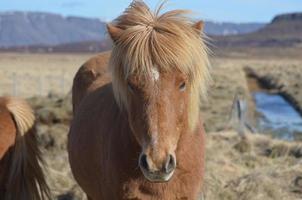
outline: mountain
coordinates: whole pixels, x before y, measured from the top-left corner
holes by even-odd
[[[231,36],[227,36],[223,37],[219,36],[213,37],[214,45],[217,46],[229,47],[240,46],[250,46],[259,47],[268,46],[273,47],[277,46],[282,47],[291,47],[298,46],[302,45],[302,13],[291,13],[289,14],[284,14],[276,16],[269,24],[255,32],[241,35]]]
[[[261,28],[262,28],[266,25],[263,23],[231,23],[206,21],[205,26],[205,32],[210,35],[231,35],[244,34],[257,31],[258,30]]]
[[[112,48],[112,43],[109,39],[105,39],[101,41],[87,41],[70,43],[55,45],[34,45],[26,46],[4,47],[0,47],[0,53],[3,52],[10,52],[31,53],[86,53],[84,52],[89,53],[87,52],[94,53],[101,52],[109,50]]]
[[[15,12],[11,13],[0,14],[0,41],[1,51],[42,52],[97,52],[110,49],[112,44],[105,36],[105,23],[97,19],[93,19],[76,17],[63,17],[59,15],[40,13],[27,13]],[[247,26],[241,24],[242,29],[234,28],[236,25],[229,23],[217,23],[207,22],[205,28],[208,33],[212,33],[211,42],[216,47],[291,47],[299,46],[302,47],[302,13],[291,13],[276,16],[271,22],[261,28],[261,24],[256,24],[252,29]],[[238,34],[225,36],[224,34]],[[248,31],[250,33],[241,34]]]
[[[57,14],[37,12],[4,12],[0,14],[0,47],[13,47],[20,46],[43,45],[57,45],[69,43],[82,43],[88,41],[100,41],[104,39],[106,34],[105,23],[98,19],[78,17],[64,17]],[[245,24],[223,23],[217,23],[208,21],[205,26],[205,30],[207,34],[216,35],[227,35],[240,34],[254,31],[264,26],[264,24]]]
[[[64,43],[69,43],[96,40],[103,40],[105,37],[105,23],[98,19],[94,19],[77,17],[65,17],[56,14],[35,12],[5,12],[0,14],[0,46],[4,47],[34,45],[56,45]]]

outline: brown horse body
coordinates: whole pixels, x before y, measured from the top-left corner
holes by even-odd
[[[151,183],[144,178],[139,169],[138,164],[136,159],[139,155],[140,149],[132,134],[128,124],[127,116],[120,112],[113,96],[112,87],[107,75],[101,75],[89,76],[92,74],[98,74],[97,71],[108,68],[106,65],[100,66],[97,63],[101,62],[106,63],[109,53],[105,53],[88,61],[80,70],[83,74],[78,74],[75,80],[75,84],[81,85],[90,82],[86,89],[77,91],[77,87],[73,89],[73,102],[80,102],[82,97],[81,105],[73,122],[69,143],[70,160],[73,173],[76,179],[85,192],[94,200],[109,199],[115,200],[130,199],[143,199],[141,200],[156,199],[196,199],[201,190],[201,184],[203,180],[204,156],[204,132],[201,121],[194,133],[187,131],[183,132],[178,145],[178,149],[176,153],[178,158],[178,168],[172,180],[166,183]],[[88,91],[87,97],[81,96],[78,94],[84,94]]]
[[[140,49],[143,44],[119,44],[130,39],[122,38],[120,31],[125,31],[137,28],[142,24],[149,31],[149,22],[155,23],[155,18],[144,3],[140,1],[135,1],[120,18],[116,26],[108,26],[108,31],[115,44],[113,51],[102,54],[90,60],[80,68],[75,77],[73,85],[73,98],[74,118],[70,129],[68,146],[70,163],[75,178],[90,199],[95,200],[109,199],[114,200],[148,200],[159,199],[168,200],[181,199],[196,200],[201,193],[204,169],[204,131],[199,112],[199,99],[204,90],[204,85],[207,80],[207,58],[204,45],[199,35],[202,27],[200,23],[194,24],[188,23],[186,18],[182,18],[183,11],[172,11],[161,18],[157,18],[159,24],[152,24],[156,35],[167,32],[168,37],[173,36],[170,31],[175,30],[175,35],[180,37],[170,38],[176,43],[175,52],[165,50],[160,54],[158,47],[153,46],[155,50],[152,54],[169,57],[165,60],[178,60],[177,56],[188,55],[180,60],[179,66],[188,67],[192,74],[187,76],[184,69],[177,69],[172,62],[170,71],[162,68],[165,61],[152,61],[152,66],[158,66],[158,68],[148,68],[139,72],[135,70],[126,76],[123,68],[118,63],[124,66],[128,55],[119,55],[122,47],[126,47],[123,51],[127,52],[131,51],[133,55],[138,52],[142,58],[147,55],[145,59],[135,58],[129,59],[130,68],[135,66],[135,60],[138,61],[138,71],[151,57],[145,52],[146,48]],[[144,39],[140,42],[146,42],[146,37],[137,33],[133,36],[127,32],[134,41],[136,36]],[[144,20],[148,14],[154,18],[145,24]],[[151,36],[160,40],[159,35]],[[166,30],[167,26],[171,26],[171,30]],[[162,42],[154,41],[151,45]],[[190,42],[193,47],[188,47]],[[132,52],[129,46],[133,46]],[[137,19],[141,14],[142,18]],[[184,48],[179,48],[178,44]],[[145,29],[141,30],[146,33]]]
[[[41,200],[49,198],[49,190],[44,178],[43,172],[40,165],[41,159],[35,135],[34,117],[33,112],[29,106],[25,101],[16,98],[8,97],[0,97],[0,199],[9,200],[14,200],[18,199],[27,200]]]

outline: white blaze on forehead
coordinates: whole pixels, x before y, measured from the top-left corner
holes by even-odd
[[[159,79],[160,75],[158,69],[155,67],[154,66],[151,70],[151,76],[154,81],[160,80]]]

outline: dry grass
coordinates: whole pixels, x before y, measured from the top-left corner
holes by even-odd
[[[206,152],[206,172],[204,193],[205,199],[214,200],[256,200],[269,199],[294,200],[302,198],[302,164],[301,160],[302,156],[302,143],[296,142],[287,142],[278,140],[274,140],[266,136],[257,134],[249,135],[245,138],[239,137],[237,133],[230,131],[207,133]],[[85,196],[72,177],[68,161],[67,162],[66,143],[69,122],[71,109],[70,104],[70,96],[63,99],[55,96],[50,98],[34,98],[30,100],[37,113],[39,121],[39,136],[41,145],[43,148],[46,161],[48,165],[47,178],[52,190],[55,199],[64,199],[68,200],[85,199]]]
[[[238,59],[247,60],[256,60],[254,59],[260,60],[258,59],[267,60],[281,60],[279,59],[288,60],[297,60],[300,58],[302,51],[302,45],[294,47],[263,47],[259,48],[255,47],[230,47],[222,48],[224,47],[217,48],[213,48],[218,56],[220,57],[229,58],[234,59],[234,58]]]
[[[249,88],[247,85],[246,73],[244,72],[246,67],[250,67],[257,73],[263,76],[266,74],[271,74],[271,77],[275,77],[283,86],[282,91],[286,90],[301,106],[302,102],[302,88],[301,74],[302,70],[302,60],[297,58],[284,58],[262,59],[253,58],[245,59],[220,58],[212,59],[212,68],[213,84],[210,88],[208,102],[204,102],[204,104],[201,108],[203,112],[203,116],[207,131],[220,131],[225,130],[228,126],[230,118],[231,108],[234,96],[237,92],[246,98],[246,99],[249,104],[249,115],[252,120],[254,113],[254,103],[250,94]],[[250,121],[253,125],[253,120]]]
[[[302,154],[302,143],[292,143],[283,141],[273,140],[267,136],[259,135],[251,135],[243,139],[233,132],[224,132],[220,133],[214,133],[208,134],[207,147],[206,174],[206,184],[205,193],[206,199],[215,200],[227,199],[228,200],[238,199],[245,200],[276,199],[293,200],[302,198],[302,185],[297,180],[301,179],[302,171],[302,164],[301,160]],[[237,148],[238,144],[251,146],[243,151]]]
[[[253,105],[248,89],[244,71],[244,66],[251,66],[257,71],[267,67],[269,72],[277,66],[280,71],[287,69],[291,66],[302,67],[302,59],[259,59],[255,58],[247,59],[215,58],[212,62],[213,67],[212,71],[214,82],[210,89],[209,100],[202,105],[203,114],[207,130],[215,133],[208,133],[207,140],[207,152],[205,194],[205,198],[209,200],[245,200],[276,199],[293,200],[302,198],[302,165],[301,158],[302,150],[301,143],[295,142],[291,143],[272,139],[262,135],[251,135],[243,141],[235,132],[225,131],[228,126],[233,98],[237,90],[248,99],[252,111]],[[83,62],[92,55],[44,55],[0,54],[0,95],[7,94],[14,94],[13,73],[27,78],[22,78],[17,80],[18,85],[17,94],[24,97],[40,95],[46,95],[51,91],[67,94],[70,90],[74,73]],[[66,142],[71,112],[70,98],[64,99],[60,97],[36,98],[30,100],[34,107],[38,116],[39,122],[38,126],[40,142],[44,150],[44,156],[48,165],[47,178],[52,190],[55,199],[86,199],[72,177],[68,161],[66,149]],[[49,75],[64,80],[64,88],[61,87],[62,82],[49,79]]]
[[[70,91],[73,77],[80,65],[93,55],[77,54],[70,55],[64,54],[63,55],[57,54],[48,55],[50,54],[0,54],[0,95],[16,95],[24,97],[39,96],[46,96],[50,92],[65,94]]]

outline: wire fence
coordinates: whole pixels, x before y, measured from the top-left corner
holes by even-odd
[[[60,94],[67,94],[71,90],[72,80],[72,76],[70,74],[63,71],[62,73],[56,74],[44,74],[34,75],[31,73],[22,73],[14,72],[4,76],[0,76],[0,96],[8,95],[19,96],[23,97],[42,96],[46,96],[51,93]]]

